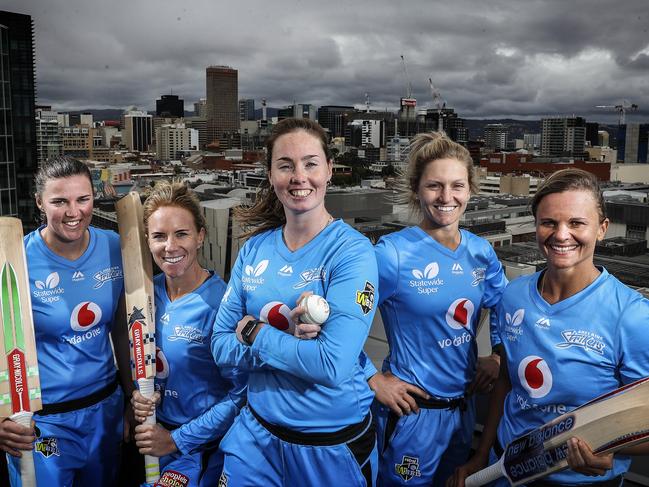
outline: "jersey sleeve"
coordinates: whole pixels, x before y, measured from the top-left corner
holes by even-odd
[[[300,340],[270,326],[265,326],[259,331],[251,348],[254,355],[270,366],[310,382],[333,388],[350,378],[360,365],[359,358],[370,328],[375,310],[376,284],[378,277],[376,262],[371,244],[366,240],[359,239],[343,245],[332,261],[333,266],[324,298],[329,302],[331,313],[317,338],[310,340]]]
[[[625,384],[649,376],[649,299],[638,297],[620,310],[621,320],[619,325],[620,333],[619,373],[622,383]]]
[[[221,368],[236,367],[242,370],[250,370],[263,365],[251,352],[250,347],[241,344],[237,338],[236,333],[237,324],[246,314],[245,300],[242,288],[242,265],[246,247],[245,245],[232,268],[231,275],[227,288],[220,305],[214,324],[211,342],[211,350],[215,361]]]
[[[482,305],[490,310],[489,322],[490,328],[490,337],[492,347],[502,343],[499,332],[497,310],[503,292],[508,283],[503,267],[492,247],[488,245],[488,255],[489,261],[485,276],[485,287]]]
[[[378,371],[367,354],[362,350],[360,358],[360,362],[363,367],[364,375],[365,379],[368,380],[378,372]]]
[[[223,377],[232,381],[233,386],[222,399],[200,415],[173,431],[171,435],[179,451],[185,455],[199,450],[207,444],[223,436],[231,426],[236,416],[245,404],[247,383],[247,375],[234,368],[226,368],[220,372]]]
[[[397,288],[399,272],[399,262],[397,250],[391,242],[385,238],[381,238],[378,243],[374,246],[379,275],[379,306],[384,301],[390,297],[396,292]]]

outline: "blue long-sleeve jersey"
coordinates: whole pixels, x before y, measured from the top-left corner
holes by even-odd
[[[172,437],[181,453],[190,453],[225,434],[245,400],[245,374],[241,374],[232,368],[220,369],[213,360],[210,349],[213,323],[226,287],[222,279],[215,273],[194,291],[170,302],[166,289],[164,273],[154,278],[156,313],[156,329],[157,359],[156,389],[160,391],[163,400],[157,409],[157,416],[161,421],[182,426],[172,432]]]
[[[382,237],[375,247],[379,273],[380,309],[389,345],[389,353],[385,365],[396,377],[416,385],[437,397],[455,397],[463,395],[468,384],[473,380],[477,355],[475,337],[482,308],[494,308],[498,303],[507,281],[500,263],[490,244],[485,240],[461,229],[461,241],[457,249],[451,250],[439,243],[419,227],[415,226]],[[490,328],[492,345],[500,343],[493,312]]]
[[[369,331],[375,309],[377,270],[373,248],[369,241],[342,221],[334,221],[310,242],[293,253],[283,243],[281,227],[255,236],[242,247],[232,271],[231,278],[216,319],[212,341],[212,353],[219,366],[237,366],[249,370],[248,403],[267,421],[299,431],[333,431],[361,421],[368,413],[373,395],[364,378],[365,355],[360,353]],[[295,307],[297,299],[303,291],[311,291],[324,297],[330,304],[330,315],[317,338],[312,340],[301,340],[280,330],[288,327],[288,311]],[[235,333],[237,322],[246,315],[252,315],[274,326],[263,326],[251,347],[240,344]]]

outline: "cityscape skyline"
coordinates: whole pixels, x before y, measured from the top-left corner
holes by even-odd
[[[447,104],[466,118],[503,118],[536,119],[550,115],[576,115],[608,123],[617,122],[617,112],[594,107],[619,104],[625,99],[640,106],[638,111],[630,115],[629,122],[642,121],[649,113],[649,51],[648,35],[649,21],[640,0],[615,5],[609,2],[584,0],[567,3],[551,0],[518,3],[508,0],[492,1],[488,12],[481,12],[482,3],[462,0],[451,5],[428,1],[394,2],[331,2],[324,4],[288,1],[220,5],[198,0],[189,5],[145,0],[92,5],[78,0],[32,1],[27,5],[15,0],[6,0],[4,9],[31,15],[34,21],[38,102],[65,111],[135,106],[152,111],[159,95],[173,92],[185,100],[186,110],[206,94],[204,72],[208,65],[228,65],[239,71],[239,98],[267,99],[274,108],[296,103],[364,106],[367,92],[373,109],[395,111],[410,85],[419,109],[434,106],[427,78],[431,78]],[[400,55],[404,55],[407,67],[404,71]]]

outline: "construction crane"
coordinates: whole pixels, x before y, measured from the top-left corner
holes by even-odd
[[[618,125],[626,125],[626,113],[632,111],[638,110],[638,105],[630,103],[628,100],[622,100],[622,103],[617,105],[604,105],[596,106],[596,108],[613,109],[617,111],[619,115]]]
[[[411,119],[413,122],[415,118],[416,103],[416,99],[412,97],[412,87],[406,65],[405,57],[401,55],[402,66],[406,83],[406,96],[400,99],[400,118],[406,122],[406,136],[410,136],[410,132],[409,128]]]
[[[431,92],[433,104],[437,110],[438,118],[438,124],[437,131],[441,132],[443,130],[442,115],[442,111],[446,104],[441,95],[440,91],[433,86],[432,78],[429,78],[429,85]]]

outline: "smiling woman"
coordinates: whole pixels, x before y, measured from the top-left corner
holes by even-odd
[[[160,484],[174,483],[181,476],[187,486],[216,486],[222,469],[223,457],[217,450],[218,443],[233,421],[244,401],[245,376],[239,374],[235,380],[235,369],[222,370],[214,363],[209,350],[213,323],[225,290],[225,283],[216,273],[203,269],[198,260],[198,252],[203,244],[206,230],[205,222],[198,198],[184,183],[162,181],[157,184],[145,202],[143,210],[148,242],[154,261],[163,272],[154,278],[157,358],[159,362],[155,383],[156,392],[152,401],[134,391],[132,401],[137,420],[142,422],[152,411],[154,402],[161,402],[156,411],[159,425],[137,425],[135,439],[141,454],[160,457],[161,475]]]
[[[248,403],[221,444],[225,457],[221,485],[301,485],[326,486],[340,484],[359,487],[374,485],[377,470],[375,433],[369,411],[372,394],[362,374],[366,359],[360,354],[373,318],[377,270],[371,245],[368,240],[342,221],[333,219],[325,207],[326,186],[333,169],[324,129],[309,119],[286,119],[278,123],[267,143],[268,181],[253,206],[239,211],[239,221],[248,226],[249,238],[239,252],[226,293],[215,322],[211,348],[216,362],[223,367],[237,366],[251,371],[248,392]],[[324,297],[330,306],[330,313],[319,334],[320,327],[313,324],[294,326],[306,310],[298,302],[307,293]],[[301,334],[304,326],[317,330]]]
[[[546,270],[516,279],[505,289],[498,311],[499,326],[505,352],[490,409],[476,454],[469,462],[458,470],[451,484],[462,485],[464,478],[501,454],[503,445],[593,398],[649,375],[649,301],[623,284],[593,261],[595,244],[604,237],[608,224],[605,204],[595,176],[582,170],[564,169],[553,174],[540,186],[532,201],[532,211],[535,217],[537,243],[547,260]],[[547,476],[547,485],[619,485],[630,464],[630,455],[649,453],[649,442],[622,450],[618,454],[595,455],[587,443],[573,437],[567,444],[569,469]],[[499,485],[510,485],[503,479]],[[488,452],[492,444],[494,455]]]
[[[68,158],[57,158],[42,164],[36,177],[36,202],[46,223],[25,237],[25,243],[32,296],[32,307],[42,388],[43,409],[34,415],[36,429],[19,429],[10,421],[0,422],[0,447],[11,455],[9,465],[12,481],[16,485],[19,480],[15,460],[21,450],[30,449],[35,439],[37,451],[49,451],[51,455],[34,455],[37,483],[56,485],[86,485],[115,486],[123,428],[124,401],[116,376],[115,360],[111,346],[112,339],[123,389],[129,396],[132,390],[123,302],[122,264],[118,237],[115,233],[90,227],[93,207],[93,191],[90,172],[82,162]],[[102,451],[101,455],[87,455],[88,451]]]
[[[441,133],[417,134],[411,143],[405,192],[411,207],[421,215],[420,224],[382,237],[375,248],[379,271],[379,306],[390,348],[381,373],[368,363],[366,374],[370,386],[376,393],[375,411],[377,420],[380,457],[379,485],[408,485],[412,482],[404,458],[416,458],[417,481],[426,485],[441,485],[457,466],[467,458],[470,448],[475,415],[472,396],[474,392],[488,392],[497,375],[499,358],[497,354],[477,358],[475,339],[481,308],[495,308],[507,281],[495,253],[487,241],[458,227],[475,186],[472,160],[467,150]],[[492,345],[498,345],[500,341],[492,329]]]

